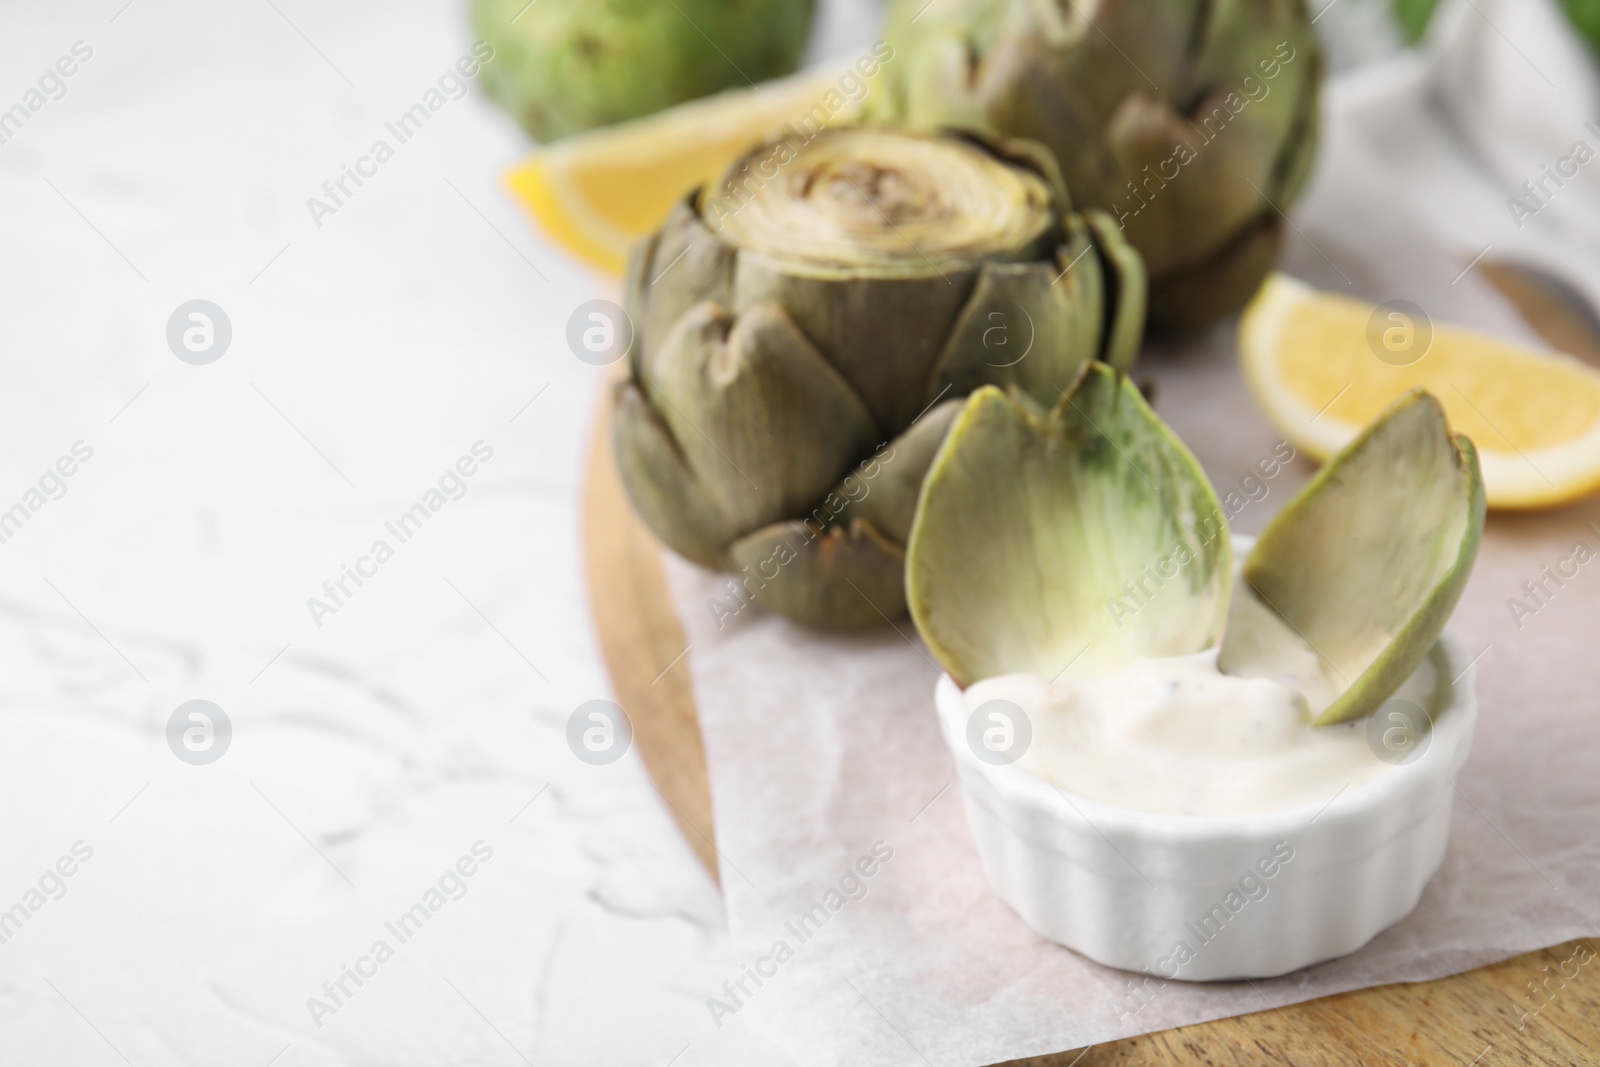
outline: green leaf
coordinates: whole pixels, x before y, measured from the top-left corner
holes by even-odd
[[[905,613],[902,548],[860,518],[848,526],[836,525],[821,532],[804,522],[779,522],[736,541],[730,550],[734,579],[764,608],[778,612],[802,624],[839,631],[858,630],[879,626]]]
[[[1570,20],[1592,50],[1600,57],[1600,0],[1562,0],[1563,6]]]
[[[860,399],[779,307],[758,304],[736,317],[709,301],[692,308],[648,361],[641,390],[683,457],[682,461],[717,514],[719,527],[729,531],[751,530],[808,512],[839,480],[876,439],[872,419]]]
[[[1118,666],[1137,657],[1190,655],[1214,645],[1225,623],[1232,553],[1221,505],[1194,457],[1150,409],[1133,383],[1103,363],[1088,363],[1054,409],[1047,412],[1021,394],[988,387],[975,392],[950,432],[924,483],[907,552],[907,597],[915,623],[940,664],[963,686],[991,676],[1024,671],[1052,678]]]
[[[1407,44],[1414,45],[1421,40],[1438,4],[1438,0],[1393,0],[1394,14],[1400,26],[1402,34]],[[1580,3],[1584,0],[1567,0],[1570,7],[1573,2]]]
[[[1243,568],[1243,583],[1218,662],[1225,674],[1279,679],[1304,691],[1320,726],[1368,716],[1396,691],[1428,655],[1460,597],[1472,569],[1485,521],[1485,500],[1476,452],[1468,438],[1451,435],[1442,406],[1432,395],[1418,389],[1396,403],[1338,455],[1268,524]],[[1267,624],[1266,612],[1282,621],[1280,640],[1258,642],[1261,626],[1233,628],[1253,611]]]

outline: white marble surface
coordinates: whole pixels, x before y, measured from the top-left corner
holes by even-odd
[[[320,227],[305,205],[471,47],[464,2],[66,0],[0,11],[0,109],[9,107],[78,42],[93,53],[0,149],[4,223],[0,283],[0,510],[11,507],[78,441],[93,454],[0,548],[0,910],[24,904],[0,950],[0,1064],[331,1066],[786,1063],[740,1027],[711,1028],[702,1001],[733,966],[720,899],[660,805],[634,753],[605,768],[578,762],[564,742],[565,718],[582,701],[608,695],[583,596],[577,504],[581,462],[601,371],[575,360],[564,340],[570,310],[615,288],[538,242],[501,191],[500,173],[528,148],[519,132],[477,94],[449,102]],[[494,456],[334,614],[316,623],[306,605],[479,440]],[[229,750],[208,767],[181,763],[163,736],[176,705],[199,697],[219,704],[235,728]],[[168,315],[195,297],[220,304],[233,324],[231,347],[208,366],[180,363],[165,343]],[[493,855],[404,945],[384,930],[480,840]],[[395,954],[318,1018],[306,1003],[382,938]],[[874,12],[849,3],[829,8],[819,53],[854,40]],[[59,881],[43,873],[78,844],[93,855]]]

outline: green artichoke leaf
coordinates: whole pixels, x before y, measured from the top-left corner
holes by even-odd
[[[1419,667],[1438,639],[1468,580],[1482,535],[1486,506],[1476,450],[1468,438],[1451,434],[1442,406],[1432,395],[1418,389],[1396,403],[1335,457],[1268,525],[1243,566],[1241,587],[1218,662],[1225,674],[1283,679],[1305,692],[1318,726],[1350,721],[1373,713]],[[1275,617],[1281,631],[1278,639],[1262,640],[1261,613]]]
[[[1400,27],[1403,37],[1407,44],[1416,45],[1421,41],[1439,0],[1393,0],[1392,4],[1394,16]],[[1569,2],[1566,6],[1570,9],[1575,6]]]
[[[858,518],[903,547],[909,537],[922,482],[950,427],[963,407],[963,400],[945,400],[930,408],[886,448],[858,466],[834,491],[824,503],[825,509],[833,501],[843,501],[834,522],[848,526]],[[812,520],[821,518],[814,510]]]
[[[632,324],[643,325],[647,311],[656,251],[660,244],[660,230],[639,240],[631,250],[627,263],[622,288],[625,310]],[[626,354],[629,377],[638,380],[643,374],[642,342],[636,329],[633,344]]]
[[[1233,243],[1220,250],[1212,260],[1169,272],[1152,283],[1150,291],[1151,330],[1174,334],[1194,330],[1212,321],[1217,307],[1241,307],[1260,288],[1261,280],[1277,262],[1283,235],[1283,225],[1277,218],[1265,219],[1238,235]]]
[[[1180,117],[1168,103],[1143,92],[1131,93],[1108,119],[1106,134],[1123,172],[1133,177],[1133,186],[1112,202],[1117,218],[1140,249],[1153,276],[1213,259],[1237,232],[1271,210],[1262,197],[1269,194],[1277,158],[1277,143],[1262,139],[1265,132],[1245,121],[1248,109],[1236,120],[1225,102],[1243,99],[1233,87],[1224,85],[1200,100],[1193,118]]]
[[[1063,246],[1056,259],[1033,263],[986,263],[937,363],[930,389],[932,395],[965,396],[981,385],[1015,386],[1043,404],[1051,403],[1084,362],[1099,356],[1106,302],[1101,262],[1080,222],[1075,241]]]
[[[756,305],[736,318],[709,301],[691,308],[650,361],[642,390],[667,428],[719,520],[716,525],[737,535],[785,518],[805,514],[878,439],[871,415],[856,394],[778,306]]]
[[[1124,237],[1109,215],[1092,209],[1084,216],[1093,234],[1108,282],[1107,304],[1109,321],[1100,358],[1115,369],[1124,373],[1131,372],[1142,342],[1148,301],[1147,278],[1142,257]]]
[[[1214,645],[1224,626],[1231,575],[1231,548],[1221,505],[1194,457],[1152,411],[1131,381],[1099,361],[1087,363],[1054,408],[1047,411],[1019,392],[986,387],[973,394],[950,431],[924,483],[907,550],[907,598],[914,621],[939,663],[962,686],[1000,674],[1029,671],[1050,679],[1111,669],[1137,658],[1193,654]]]
[[[839,631],[860,630],[876,626],[905,613],[904,550],[862,518],[848,524],[821,529],[803,521],[773,523],[735,542],[730,552],[736,579],[760,606],[807,625]]]
[[[773,524],[737,541],[729,552],[739,579],[758,604],[810,625],[836,630],[856,630],[876,625],[905,613],[904,544],[909,535],[921,483],[951,424],[964,405],[962,400],[948,400],[927,410],[900,436],[859,465],[803,519]]]
[[[623,485],[641,518],[673,551],[698,564],[715,570],[725,563],[725,547],[733,532],[726,525],[712,499],[706,493],[666,424],[632,380],[619,382],[614,393],[612,435],[615,456]]]
[[[935,31],[917,42],[914,56],[910,57],[909,85],[893,80],[883,79],[895,95],[894,102],[882,101],[881,95],[869,97],[867,114],[891,120],[902,119],[913,124],[929,126],[947,125],[971,129],[981,129],[987,126],[981,102],[972,90],[972,52],[966,36],[959,28],[947,27]]]
[[[664,339],[693,306],[709,300],[723,307],[733,307],[732,290],[736,253],[706,228],[690,198],[680,201],[656,235],[636,245],[630,258],[626,287],[627,307],[638,337],[633,363],[637,377],[648,377],[646,368],[652,357],[651,339]]]
[[[842,271],[831,277],[797,274],[763,257],[747,253],[739,256],[735,287],[736,308],[775,304],[784,307],[805,336],[812,339],[819,350],[831,353],[833,365],[868,406],[875,424],[889,432],[908,423],[927,401],[924,389],[928,374],[968,293],[974,288],[975,269],[946,266],[944,275],[903,278],[854,276]]]
[[[1267,150],[1268,157],[1282,157],[1291,146],[1297,146],[1299,128],[1308,112],[1315,113],[1316,90],[1322,77],[1321,58],[1312,24],[1307,21],[1305,10],[1293,3],[1263,3],[1259,0],[1209,0],[1209,17],[1190,77],[1191,86],[1207,89],[1225,86],[1240,98],[1230,129],[1247,120],[1249,137],[1263,147],[1281,145],[1278,151]],[[1275,177],[1273,185],[1265,188],[1269,196],[1291,197],[1297,190],[1286,189]]]

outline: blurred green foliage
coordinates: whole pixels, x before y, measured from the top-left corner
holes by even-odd
[[[1570,19],[1593,51],[1600,55],[1600,0],[1562,0],[1562,4]]]
[[[1393,0],[1394,14],[1406,43],[1415,45],[1420,40],[1440,0]],[[1600,0],[1559,0],[1569,19],[1592,50],[1600,57]]]
[[[1401,28],[1402,34],[1407,44],[1416,44],[1421,38],[1438,4],[1438,0],[1393,0],[1394,14]]]

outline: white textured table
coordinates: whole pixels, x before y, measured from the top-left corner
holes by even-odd
[[[575,306],[612,288],[536,243],[501,191],[498,177],[527,144],[477,93],[443,103],[401,141],[390,128],[472,46],[463,3],[67,0],[9,7],[0,16],[0,110],[0,184],[5,218],[0,274],[0,1016],[0,1063],[69,1065],[634,1064],[784,1062],[751,1035],[709,1027],[702,1000],[729,972],[720,900],[631,754],[609,767],[582,764],[565,745],[565,719],[580,702],[608,695],[583,601],[577,506],[581,452],[603,374],[567,351],[565,324]],[[167,744],[168,717],[191,699],[214,701],[232,724],[230,747],[209,766],[184,763]],[[206,366],[181,361],[167,343],[168,317],[194,298],[219,305],[232,325],[227,350]],[[859,34],[865,9],[831,11],[822,49]],[[439,480],[478,445],[471,478]],[[387,526],[420,502],[425,512],[398,535]],[[367,175],[330,198],[347,165]]]

